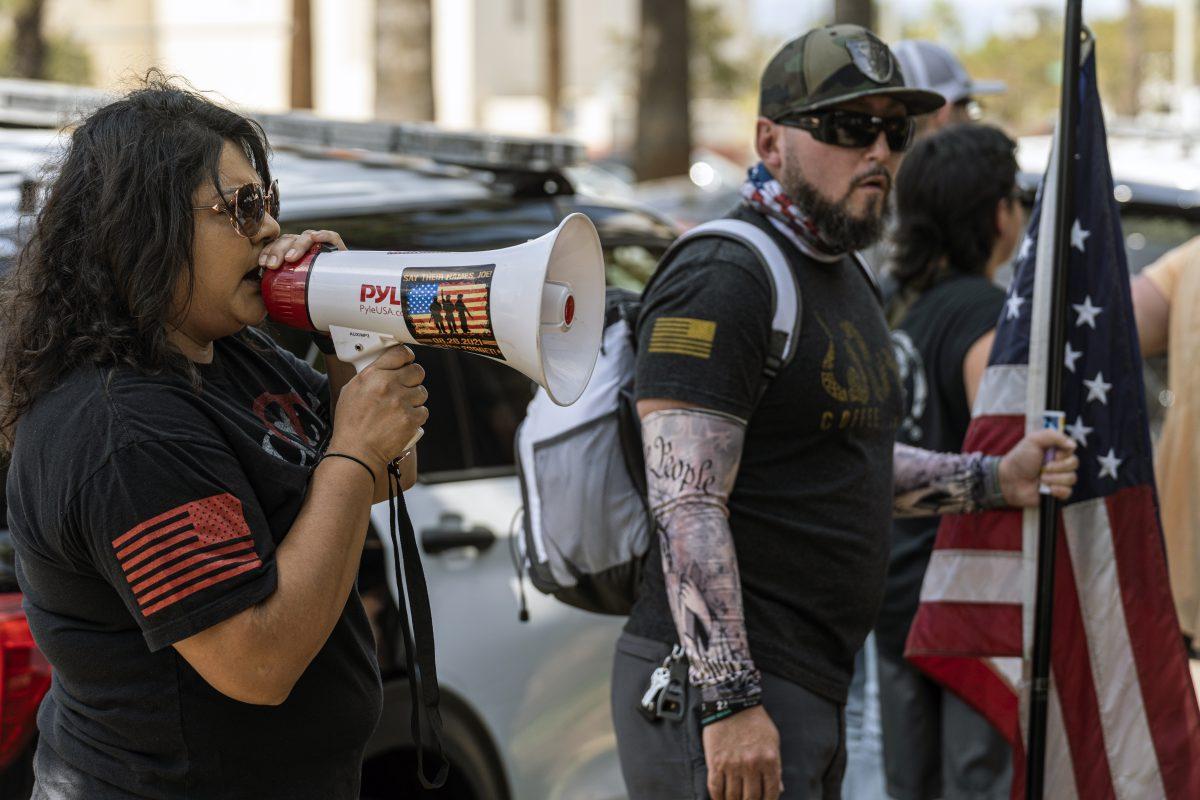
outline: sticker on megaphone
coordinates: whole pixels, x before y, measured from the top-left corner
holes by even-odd
[[[449,268],[427,267],[406,268],[403,272],[400,285],[402,314],[409,332],[418,343],[438,347],[449,347],[504,360],[504,356],[495,339],[490,313],[491,287],[495,264]]]

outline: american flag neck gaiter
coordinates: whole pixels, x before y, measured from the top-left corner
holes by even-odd
[[[740,190],[744,204],[777,222],[777,226],[806,255],[826,262],[839,260],[845,255],[827,242],[816,225],[794,202],[784,191],[782,186],[760,162],[748,170],[748,175]]]

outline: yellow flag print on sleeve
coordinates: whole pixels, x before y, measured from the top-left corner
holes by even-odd
[[[710,358],[717,325],[715,321],[681,317],[660,317],[654,321],[648,352],[682,355],[705,359]]]

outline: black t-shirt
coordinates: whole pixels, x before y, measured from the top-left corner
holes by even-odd
[[[962,369],[967,352],[974,343],[995,326],[1004,304],[1005,293],[983,276],[952,275],[927,290],[911,306],[892,335],[905,392],[906,411],[896,438],[901,442],[939,452],[959,452],[970,421]],[[877,626],[878,645],[899,658],[917,608],[922,580],[931,554],[940,517],[897,520],[894,524],[892,546],[885,599]]]
[[[685,245],[648,290],[638,322],[637,398],[663,398],[689,402],[749,420],[738,475],[729,501],[730,523],[742,584],[745,618],[752,656],[757,666],[838,702],[844,702],[855,655],[874,622],[883,586],[892,506],[892,449],[902,401],[884,318],[869,282],[849,256],[829,265],[804,256],[762,216],[744,207],[731,215],[757,225],[772,236],[789,258],[798,278],[804,311],[796,355],[772,382],[756,409],[770,333],[771,301],[769,278],[753,253],[736,242],[704,238]],[[643,584],[626,630],[670,643],[676,635],[666,598],[658,540],[653,536]],[[655,337],[655,330],[668,330],[674,335]]]
[[[275,552],[299,511],[319,446],[329,426],[328,389],[324,378],[253,330],[215,342],[214,361],[200,367],[202,389],[181,378],[90,366],[75,370],[20,419],[8,481],[9,521],[16,549],[18,576],[35,641],[54,667],[52,687],[39,711],[40,748],[52,748],[57,781],[64,796],[94,798],[357,798],[362,753],[381,711],[382,693],[372,634],[358,594],[352,593],[336,626],[285,702],[275,708],[241,703],[216,691],[170,646],[263,600],[276,588]]]

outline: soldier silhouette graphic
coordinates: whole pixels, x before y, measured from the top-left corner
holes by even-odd
[[[431,302],[429,308],[431,318],[437,329],[438,333],[445,334],[445,327],[442,316],[442,306],[436,297]]]
[[[449,296],[443,296],[441,306],[444,313],[445,332],[453,334],[457,332],[454,317],[454,304]]]
[[[467,307],[463,299],[464,295],[460,293],[453,305],[453,310],[458,312],[461,330],[464,334],[469,332],[469,328],[467,320],[470,315],[467,310]]]

